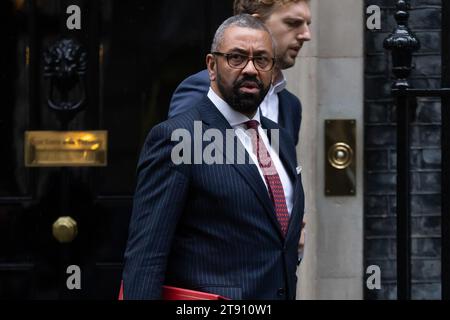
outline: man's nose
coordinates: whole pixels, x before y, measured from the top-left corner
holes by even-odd
[[[242,71],[242,73],[247,74],[251,74],[253,75],[258,73],[258,72],[254,64],[254,61],[251,59],[250,58],[246,65]]]
[[[305,24],[299,33],[298,32],[297,38],[298,40],[303,41],[310,41],[311,39],[311,30],[309,25]]]

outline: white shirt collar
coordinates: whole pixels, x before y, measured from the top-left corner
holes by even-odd
[[[229,123],[232,128],[243,125],[246,121],[253,120],[257,120],[260,124],[260,117],[259,106],[254,118],[250,119],[243,114],[231,108],[228,103],[224,101],[221,97],[217,95],[211,87],[210,87],[207,95],[208,97],[221,113]]]
[[[271,90],[272,92],[270,93],[274,93],[277,94],[286,88],[287,82],[285,77],[283,73],[281,71],[281,79],[277,82],[273,84],[272,83]]]

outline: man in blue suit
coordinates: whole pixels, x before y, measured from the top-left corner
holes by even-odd
[[[297,146],[301,120],[301,104],[298,98],[286,89],[286,81],[281,70],[293,67],[296,58],[305,41],[309,41],[311,37],[309,26],[311,22],[311,15],[309,7],[309,0],[268,0],[264,1],[246,0],[235,0],[234,7],[234,14],[247,13],[259,18],[271,32],[277,45],[277,64],[275,68],[273,82],[268,93],[262,103],[260,108],[262,115],[277,123],[287,130]],[[206,95],[210,85],[210,80],[206,69],[185,79],[178,87],[172,97],[168,116],[171,118],[188,110],[192,107]]]
[[[304,196],[300,174],[296,170],[296,157],[294,141],[288,133],[274,122],[260,115],[259,106],[270,87],[275,62],[273,41],[266,27],[257,19],[249,15],[238,15],[228,19],[219,27],[214,38],[211,53],[207,55],[207,67],[211,84],[206,97],[181,115],[155,126],[147,137],[138,165],[138,179],[129,231],[123,278],[125,299],[161,299],[163,284],[221,295],[231,299],[295,299],[296,289],[297,245],[299,241],[304,207]],[[240,161],[238,149],[243,151],[245,161]],[[231,134],[232,140],[224,139]],[[181,135],[187,139],[180,142]],[[208,157],[216,159],[212,163]]]

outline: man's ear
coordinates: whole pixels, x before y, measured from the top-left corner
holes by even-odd
[[[213,54],[208,54],[206,57],[206,61],[207,69],[209,74],[209,78],[211,82],[216,80],[216,60]]]

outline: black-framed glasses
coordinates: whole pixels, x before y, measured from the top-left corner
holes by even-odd
[[[262,56],[249,56],[237,53],[232,53],[212,52],[212,54],[222,56],[226,58],[228,64],[231,68],[238,69],[244,69],[247,65],[250,60],[254,63],[253,64],[257,70],[265,72],[269,71],[273,68],[275,63],[275,59],[270,57]]]

